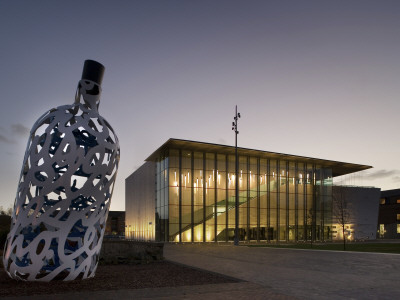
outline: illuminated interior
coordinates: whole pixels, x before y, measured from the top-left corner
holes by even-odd
[[[346,240],[353,241],[354,241],[355,237],[354,231],[355,225],[353,224],[345,224],[344,229],[344,235],[346,239]],[[333,229],[332,234],[332,239],[335,240],[343,240],[343,229],[341,225],[339,224],[333,224],[332,229]]]
[[[239,183],[239,231],[240,241],[285,240],[291,241],[308,239],[321,240],[331,239],[330,233],[331,219],[331,195],[332,173],[329,168],[323,168],[319,165],[293,161],[286,161],[240,155],[238,177]],[[161,241],[183,242],[197,242],[230,241],[234,240],[235,216],[235,155],[169,149],[168,154],[157,161],[157,206],[156,234]]]
[[[332,177],[371,168],[366,166],[256,150],[238,148],[238,175],[235,174],[235,147],[182,140],[170,139],[147,158],[146,162],[141,168],[147,165],[154,164],[151,168],[156,171],[144,183],[137,171],[132,174],[127,189],[127,195],[134,200],[126,202],[127,220],[126,236],[137,239],[173,242],[229,242],[234,240],[235,218],[235,186],[238,182],[238,236],[240,242],[259,241],[324,241],[332,239]],[[138,193],[145,184],[155,195],[139,197]],[[143,205],[152,206],[142,214]]]

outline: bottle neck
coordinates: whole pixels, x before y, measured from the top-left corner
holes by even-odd
[[[100,102],[101,90],[101,86],[100,86],[96,83],[92,81],[84,79],[83,79],[79,81],[75,97],[75,103],[79,103],[85,106],[86,108],[97,111]]]

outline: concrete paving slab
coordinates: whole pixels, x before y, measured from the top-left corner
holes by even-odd
[[[234,277],[260,285],[276,293],[303,299],[400,299],[400,254],[360,253],[349,252],[287,249],[282,249],[262,247],[251,247],[227,245],[221,246],[210,244],[206,245],[186,244],[179,245],[173,244],[165,245],[164,254],[167,259],[177,262]]]
[[[76,299],[95,300],[150,299],[196,299],[200,300],[209,299],[243,299],[262,300],[266,299],[289,300],[296,300],[296,298],[277,293],[260,285],[248,282],[241,282],[237,283],[215,284],[174,287],[154,288],[130,290],[93,291],[89,292],[69,293],[54,295],[44,295],[20,297],[8,297],[3,299],[12,300],[67,300]]]
[[[241,279],[242,282],[235,283],[198,285],[130,290],[126,289],[122,290],[94,291],[54,295],[43,295],[24,297],[8,297],[3,299],[14,300],[59,300],[82,299],[94,300],[127,299],[262,299],[282,299],[286,300],[303,299],[400,299],[400,281],[398,276],[400,267],[400,255],[396,254],[363,253],[269,248],[257,248],[242,246],[224,245],[166,244],[164,254],[167,259],[175,262]]]

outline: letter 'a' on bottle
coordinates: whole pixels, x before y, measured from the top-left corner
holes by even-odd
[[[120,152],[118,138],[110,125],[98,112],[103,77],[105,68],[102,64],[92,60],[86,60],[84,66],[81,79],[78,84],[73,104],[59,106],[48,111],[41,116],[32,127],[22,166],[14,207],[10,232],[7,237],[3,259],[4,269],[10,277],[18,280],[37,281],[66,280],[83,279],[93,277],[97,267],[108,214],[119,162]]]

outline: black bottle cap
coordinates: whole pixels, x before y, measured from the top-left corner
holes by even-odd
[[[85,60],[82,75],[82,79],[90,80],[98,84],[99,85],[101,85],[104,73],[105,67],[101,64],[100,63],[93,60]]]

